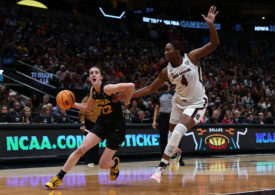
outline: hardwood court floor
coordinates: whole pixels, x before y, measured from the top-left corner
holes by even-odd
[[[83,165],[78,165],[64,178],[63,183],[60,187],[54,190],[49,190],[44,187],[45,183],[60,170],[61,167],[52,167],[0,170],[0,195],[4,194],[11,195],[15,194],[26,195],[34,194],[61,195],[74,194],[78,195],[95,194],[118,195],[122,194],[139,195],[170,194],[174,195],[183,194],[225,194],[238,193],[252,191],[263,191],[275,188],[275,154],[268,154],[264,155],[246,155],[220,156],[208,158],[189,158],[185,159],[186,166],[179,168],[175,174],[171,168],[167,168],[160,184],[150,182],[150,176],[158,163],[157,161],[137,162],[125,163],[121,162],[120,171],[120,175],[117,181],[109,181],[109,171],[99,169],[97,165],[93,168]]]

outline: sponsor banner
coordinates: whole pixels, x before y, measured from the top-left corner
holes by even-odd
[[[76,148],[80,146],[85,136],[79,131],[79,125],[28,125],[0,124],[0,159],[19,158],[37,158],[44,157],[67,156],[71,154]],[[183,153],[220,153],[229,152],[233,153],[259,151],[275,151],[275,125],[253,125],[249,126],[233,125],[229,126],[223,125],[216,126],[212,125],[199,125],[186,133],[181,142],[181,146]],[[158,130],[152,129],[150,125],[127,125],[125,140],[118,152],[119,155],[143,155],[160,154],[159,139],[159,135]],[[99,151],[101,154],[106,146],[106,141],[99,143]]]
[[[148,127],[144,129],[137,126],[138,127],[136,127],[132,129],[126,129],[125,141],[122,143],[121,147],[118,152],[118,154],[122,155],[141,154],[160,153],[159,140],[160,136],[158,130],[153,129],[149,127],[148,129]],[[105,140],[99,144],[99,152],[103,152],[103,151],[106,146],[106,140]]]
[[[23,130],[16,130],[9,131],[0,131],[0,140],[1,144],[0,157],[23,157],[40,156],[63,155],[68,155],[74,150],[79,147],[83,140],[85,136],[80,133],[79,130],[61,130],[59,129],[55,131],[53,130],[42,129],[32,130]]]
[[[142,17],[142,21],[145,23],[149,23],[156,24],[160,23],[166,25],[177,26],[181,26],[182,28],[186,28],[203,29],[207,29],[209,28],[207,23],[198,21],[190,21],[180,20],[182,21],[174,20],[162,19],[158,18]],[[216,30],[221,30],[221,24],[219,23],[215,23]]]
[[[254,26],[254,31],[264,31],[271,32],[275,32],[275,25],[270,25],[268,26]]]
[[[85,137],[81,132],[78,125],[73,125],[62,128],[55,129],[54,125],[50,125],[48,129],[46,125],[40,130],[39,125],[35,125],[36,128],[29,129],[27,125],[22,125],[17,129],[18,125],[11,125],[15,128],[4,130],[1,126],[0,133],[0,159],[9,158],[32,157],[68,156],[72,152],[81,145],[82,142]],[[160,153],[159,144],[159,135],[158,131],[150,128],[140,128],[137,126],[126,130],[125,140],[122,145],[119,151],[119,155],[145,154]],[[106,146],[106,140],[99,144],[99,152],[102,152]],[[21,127],[26,127],[25,129]]]
[[[185,134],[185,135],[182,139],[182,149],[184,153],[197,152],[210,152],[217,153],[226,151],[229,152],[247,152],[259,150],[269,150],[271,149],[275,151],[275,126],[273,125],[236,125],[237,126],[232,125],[208,126],[204,125],[202,126],[198,126]]]
[[[36,79],[40,80],[40,81],[48,84],[49,83],[49,79],[52,79],[53,78],[53,74],[49,73],[39,72],[31,72],[31,77]]]

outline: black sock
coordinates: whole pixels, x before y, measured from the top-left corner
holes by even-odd
[[[167,166],[168,165],[163,162],[160,162],[159,167],[161,167],[165,169]]]
[[[111,168],[115,168],[117,166],[118,162],[117,158],[116,158],[112,160],[116,161],[115,162],[115,165]]]
[[[65,172],[61,169],[60,171],[56,176],[60,179],[62,180],[66,173],[67,172]]]

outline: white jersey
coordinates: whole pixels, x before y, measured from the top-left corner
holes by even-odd
[[[183,59],[183,63],[179,66],[175,68],[169,63],[167,66],[168,76],[171,82],[171,83],[176,85],[176,93],[174,94],[173,101],[176,103],[180,104],[180,102],[187,103],[191,103],[200,102],[204,98],[206,97],[205,92],[205,88],[203,85],[202,78],[202,74],[201,67],[193,64],[188,57],[186,53]]]

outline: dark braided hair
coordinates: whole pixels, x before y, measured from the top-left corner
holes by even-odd
[[[170,44],[175,48],[173,49],[180,50],[180,53],[183,57],[184,53],[184,48],[183,43],[177,40],[173,40],[175,41],[170,41],[169,44]]]

